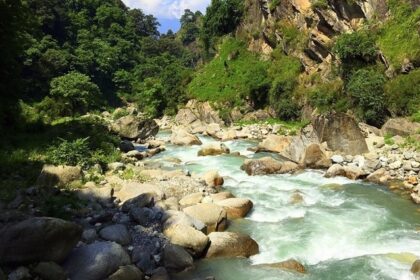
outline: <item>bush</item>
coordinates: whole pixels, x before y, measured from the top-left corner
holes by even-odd
[[[358,31],[353,33],[345,34],[339,36],[333,49],[333,50],[343,62],[348,63],[354,60],[360,60],[364,61],[369,62],[375,59],[377,54],[377,50],[374,39],[372,35],[362,31]]]
[[[80,138],[73,141],[68,141],[64,139],[60,139],[61,143],[59,145],[50,147],[47,152],[47,161],[52,164],[57,165],[69,165],[74,166],[79,165],[84,167],[88,165],[90,160],[90,153],[88,139],[90,138]]]
[[[345,111],[347,108],[348,99],[343,95],[343,81],[340,79],[335,79],[337,80],[326,82],[322,81],[311,88],[307,89],[305,94],[311,106],[318,108],[322,112],[326,112],[332,110],[341,111]]]
[[[415,70],[406,75],[400,75],[393,79],[387,82],[385,86],[385,90],[388,107],[392,114],[399,116],[411,115],[417,113],[420,109],[420,70]]]
[[[355,106],[357,106],[358,114],[370,124],[378,126],[381,126],[384,122],[387,112],[385,104],[384,85],[386,80],[383,74],[371,69],[361,69],[352,74],[349,82],[347,86],[347,91],[350,95]]]
[[[312,9],[327,9],[329,7],[328,2],[328,0],[312,0],[312,6],[311,4]]]

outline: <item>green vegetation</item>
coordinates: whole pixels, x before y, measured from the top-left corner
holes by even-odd
[[[274,124],[280,125],[281,129],[278,132],[279,135],[294,135],[304,127],[309,124],[309,121],[286,121],[276,118],[273,118],[262,121],[240,121],[235,123],[235,125],[242,126],[252,125],[256,124],[265,125],[276,125]]]
[[[377,54],[377,50],[373,36],[364,31],[357,31],[359,32],[347,33],[339,36],[333,49],[333,50],[344,63],[349,63],[354,60],[363,61],[369,62],[375,60]]]
[[[410,1],[400,0],[389,0],[388,2],[391,12],[391,19],[386,22],[379,32],[378,45],[385,55],[395,67],[399,67],[403,63],[404,59],[408,59],[411,61],[420,62],[420,35],[418,31],[420,20],[420,9],[413,9],[411,5]]]
[[[64,139],[58,139],[62,142],[57,146],[53,146],[48,149],[47,154],[47,161],[55,165],[65,165],[78,166],[76,165],[85,166],[87,165],[87,159],[90,159],[89,152],[88,138],[82,138],[72,141],[68,141]]]
[[[312,0],[312,6],[311,4],[312,9],[327,9],[329,7],[328,0]]]
[[[308,38],[307,34],[306,34],[300,30],[291,22],[287,20],[282,20],[276,23],[277,30],[279,30],[282,35],[283,40],[285,44],[284,48],[285,47],[288,50],[302,50],[306,47],[308,39]]]
[[[304,88],[304,94],[308,99],[310,105],[317,109],[321,112],[327,112],[332,109],[339,112],[345,112],[349,107],[349,99],[344,94],[344,85],[342,79],[336,79],[332,81],[317,81],[315,85],[309,88]]]

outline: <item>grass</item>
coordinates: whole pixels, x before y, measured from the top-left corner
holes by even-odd
[[[283,128],[277,133],[283,135],[287,134],[290,135],[294,135],[309,123],[309,121],[286,121],[275,118],[271,118],[263,121],[240,121],[234,124],[243,127],[243,126],[254,125],[279,125]]]
[[[395,143],[393,139],[393,135],[389,133],[388,133],[384,135],[384,140],[385,144],[390,145],[394,145]]]

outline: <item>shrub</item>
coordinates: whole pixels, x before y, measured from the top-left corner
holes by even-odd
[[[64,139],[60,139],[61,143],[59,145],[50,147],[47,152],[47,161],[55,165],[69,165],[74,166],[78,165],[83,166],[87,166],[89,162],[90,158],[90,153],[88,141],[89,138],[80,138],[73,141],[68,141]]]
[[[333,50],[343,62],[351,62],[354,60],[360,60],[368,62],[373,60],[376,58],[377,50],[373,36],[363,31],[356,31],[358,32],[349,33],[339,36],[333,49]]]
[[[361,69],[352,74],[349,82],[347,86],[347,91],[350,95],[355,106],[357,106],[359,115],[370,124],[378,126],[383,125],[385,117],[387,113],[385,104],[384,85],[386,80],[383,74],[371,69]]]
[[[343,81],[340,79],[335,79],[337,80],[325,82],[321,81],[314,86],[306,90],[306,94],[307,99],[312,106],[318,108],[321,112],[325,112],[333,109],[337,111],[345,111],[347,108],[348,99],[343,95]]]
[[[327,9],[329,7],[328,2],[328,0],[312,0],[312,6],[311,4],[312,9]]]
[[[415,70],[406,75],[400,75],[393,79],[387,82],[385,86],[385,90],[388,107],[392,114],[399,116],[407,115],[411,115],[417,113],[420,109],[420,70]]]

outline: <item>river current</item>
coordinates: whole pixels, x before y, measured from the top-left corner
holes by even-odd
[[[211,170],[218,170],[225,180],[224,188],[238,197],[246,197],[253,201],[255,207],[245,219],[232,221],[227,230],[249,234],[259,244],[260,253],[248,259],[218,259],[198,261],[194,270],[179,274],[175,278],[188,280],[213,276],[218,280],[235,280],[260,279],[275,280],[298,279],[336,280],[347,279],[357,280],[372,279],[395,279],[402,280],[415,279],[410,272],[410,268],[415,259],[420,257],[420,209],[411,202],[395,194],[380,186],[359,181],[353,181],[340,177],[327,179],[323,177],[323,172],[311,170],[292,175],[249,176],[240,168],[245,158],[262,157],[270,154],[255,154],[246,149],[256,146],[257,142],[246,140],[224,142],[232,152],[240,152],[243,157],[228,155],[197,157],[199,146],[183,147],[168,145],[166,151],[153,158],[170,169],[173,162],[168,158],[178,158],[183,168],[193,173],[201,173]],[[294,258],[306,266],[307,274],[301,274],[275,269],[262,268],[254,265],[265,263],[273,263],[287,260]],[[303,196],[304,202],[297,204],[290,203],[291,198],[297,191]],[[204,144],[216,141],[208,137],[200,137]],[[168,137],[168,133],[159,133],[160,138]]]

